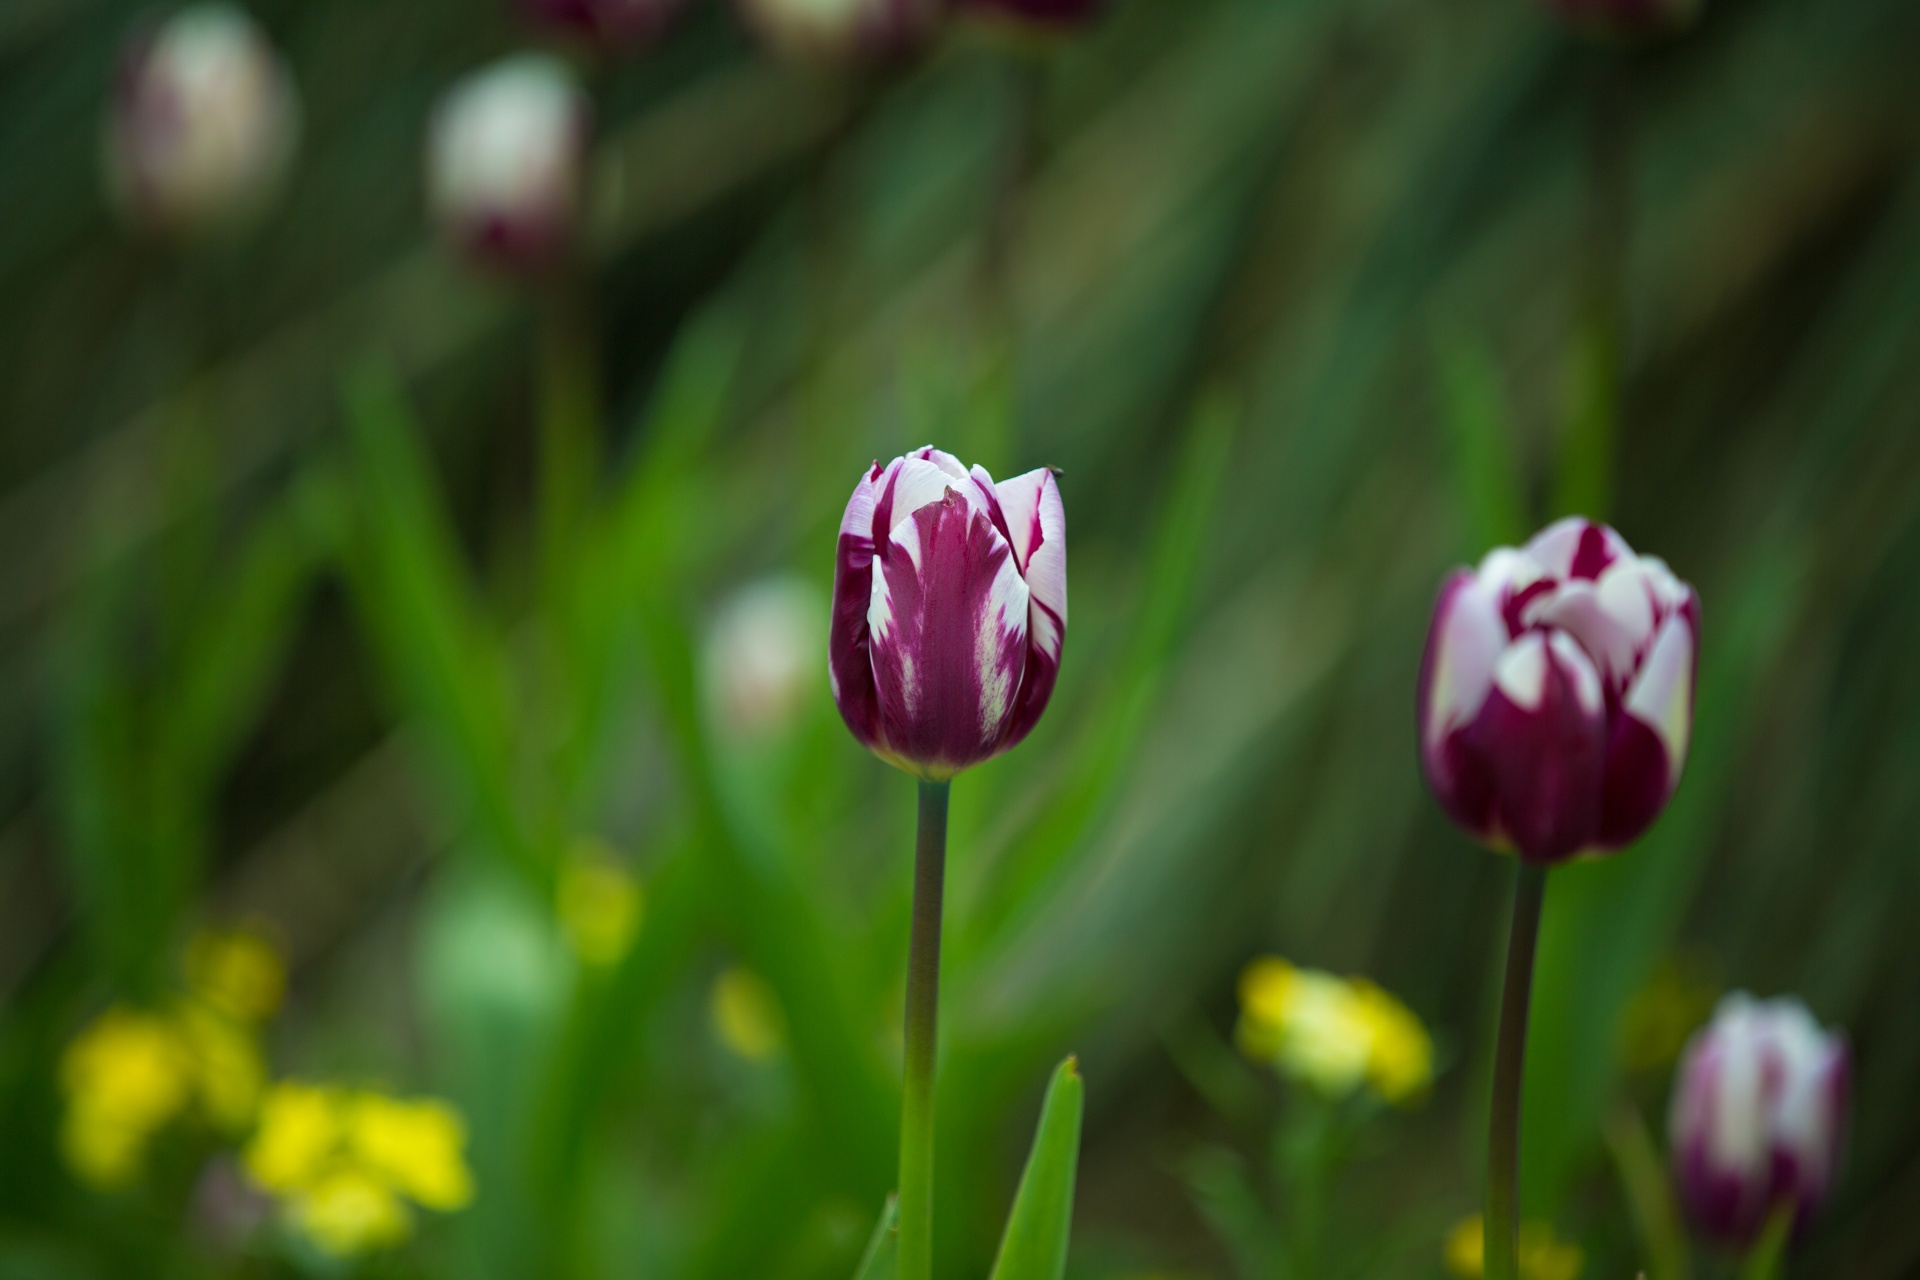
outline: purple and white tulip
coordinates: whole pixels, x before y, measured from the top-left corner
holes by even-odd
[[[298,101],[284,63],[251,17],[229,4],[207,3],[187,7],[133,39],[125,52],[106,125],[105,158],[110,191],[126,216],[137,225],[168,235],[197,234],[241,222],[262,209],[277,190],[292,157],[299,129]]]
[[[1685,25],[1697,16],[1704,0],[1542,0],[1546,8],[1570,25],[1583,30],[1612,37],[1641,37],[1674,30]]]
[[[1031,731],[1047,705],[1058,673],[1067,619],[1065,511],[1053,473],[1045,468],[996,483],[989,474],[929,446],[863,474],[847,507],[840,529],[829,646],[831,692],[849,728],[861,744],[912,775],[942,781],[1017,744]]]
[[[683,9],[685,0],[520,0],[520,9],[538,23],[559,33],[577,38],[604,50],[630,49],[658,37]]]
[[[1690,740],[1699,627],[1698,598],[1659,558],[1637,556],[1612,528],[1571,517],[1541,532],[1522,549],[1496,548],[1473,570],[1458,570],[1443,586],[1431,626],[1420,674],[1418,712],[1421,762],[1430,787],[1450,818],[1479,839],[1535,863],[1554,864],[1584,853],[1617,849],[1634,840],[1663,809],[1680,779]]]
[[[1849,1051],[1841,1034],[1822,1030],[1802,1004],[1790,998],[1759,1002],[1743,992],[1724,997],[1712,1021],[1693,1036],[1684,1050],[1670,1105],[1669,1132],[1674,1177],[1688,1213],[1699,1232],[1737,1250],[1751,1245],[1778,1207],[1792,1207],[1796,1234],[1811,1221],[1835,1181],[1844,1134],[1850,1070]]]
[[[584,95],[564,62],[546,54],[519,54],[476,72],[450,89],[433,116],[428,149],[428,195],[431,208],[456,247],[481,265],[514,274],[529,274],[552,266],[565,254],[576,230],[588,141],[588,106]]]
[[[801,62],[832,66],[881,61],[912,53],[930,39],[946,12],[949,0],[736,0],[741,16],[750,28],[777,54]]]

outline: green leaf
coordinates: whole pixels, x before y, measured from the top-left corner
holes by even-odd
[[[1795,1218],[1795,1206],[1790,1202],[1782,1202],[1770,1215],[1762,1232],[1743,1261],[1740,1270],[1740,1280],[1780,1280],[1784,1273],[1784,1256]]]
[[[1454,485],[1469,543],[1468,554],[1475,556],[1489,547],[1518,544],[1528,533],[1525,493],[1499,369],[1483,343],[1454,337],[1440,343],[1436,354],[1454,474]]]
[[[897,1219],[897,1195],[889,1195],[853,1280],[893,1280],[897,1273],[898,1238]]]
[[[1084,1089],[1075,1058],[1070,1056],[1056,1069],[1044,1101],[1034,1143],[991,1275],[992,1280],[1060,1280],[1066,1269],[1084,1102]]]

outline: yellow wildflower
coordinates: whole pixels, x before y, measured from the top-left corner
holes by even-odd
[[[349,1258],[400,1243],[411,1231],[411,1218],[403,1202],[387,1184],[364,1172],[348,1168],[330,1172],[296,1195],[288,1206],[289,1221],[324,1252]]]
[[[1557,1239],[1550,1225],[1543,1222],[1528,1222],[1521,1226],[1517,1262],[1521,1280],[1577,1280],[1584,1269],[1584,1254],[1577,1245]],[[1483,1216],[1476,1214],[1463,1219],[1449,1232],[1443,1247],[1443,1255],[1448,1271],[1461,1280],[1480,1280],[1484,1273],[1484,1235]]]
[[[339,1090],[292,1081],[284,1081],[272,1087],[260,1107],[257,1129],[242,1155],[243,1168],[263,1188],[282,1195],[296,1192],[318,1179],[333,1160],[342,1138]]]
[[[777,996],[764,979],[744,968],[732,967],[722,972],[714,982],[711,997],[711,1016],[718,1035],[726,1046],[741,1057],[754,1062],[767,1061],[780,1053],[785,1041],[785,1022]]]
[[[173,1020],[176,1033],[192,1064],[195,1093],[207,1118],[216,1127],[230,1133],[242,1129],[252,1119],[266,1083],[266,1067],[255,1038],[233,1022],[204,1006],[187,1004],[178,1011]]]
[[[189,942],[184,962],[188,990],[197,999],[230,1018],[243,1023],[259,1023],[276,1011],[285,992],[286,968],[278,951],[264,936],[252,930],[240,929],[225,931],[204,931]]]
[[[556,910],[563,930],[578,957],[589,966],[611,966],[624,957],[639,929],[645,900],[638,880],[621,865],[612,851],[596,841],[587,841],[562,868],[556,890]]]
[[[67,1102],[61,1137],[64,1156],[78,1177],[105,1190],[125,1186],[137,1177],[150,1136],[184,1110],[191,1098],[193,1063],[171,1023],[162,1016],[115,1006],[101,1015],[68,1046],[61,1063],[60,1080]]]
[[[1319,971],[1299,969],[1276,957],[1262,957],[1248,966],[1239,984],[1242,1012],[1236,1036],[1242,1051],[1333,1097],[1348,1094],[1365,1082],[1389,1102],[1404,1103],[1420,1097],[1431,1078],[1433,1046],[1422,1024],[1401,1002],[1366,980],[1347,980]]]
[[[440,1210],[457,1210],[470,1202],[473,1193],[472,1180],[464,1159],[466,1132],[463,1120],[451,1107],[432,1099],[404,1100],[364,1092],[352,1098],[348,1139],[358,1164],[425,1207]]]

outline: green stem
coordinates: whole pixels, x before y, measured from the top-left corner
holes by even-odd
[[[899,1280],[929,1280],[932,1273],[931,1237],[935,1066],[942,902],[950,782],[919,782],[919,811],[905,1018],[904,1088],[899,1171]]]
[[[595,482],[598,466],[600,414],[597,357],[587,298],[578,279],[564,275],[549,283],[542,301],[539,418],[537,523],[543,572],[550,577],[570,560],[569,551]]]
[[[1547,868],[1521,860],[1517,867],[1504,989],[1495,1058],[1485,1210],[1485,1280],[1515,1280],[1519,1230],[1518,1181],[1521,1100],[1527,1027],[1536,946]]]

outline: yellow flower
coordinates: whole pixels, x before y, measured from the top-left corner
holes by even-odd
[[[450,1106],[432,1099],[403,1100],[365,1092],[352,1098],[349,1140],[357,1164],[428,1209],[453,1210],[467,1206],[473,1195],[472,1179],[464,1158],[466,1131],[462,1118]]]
[[[292,1081],[284,1081],[272,1087],[261,1104],[257,1129],[242,1155],[243,1168],[262,1188],[283,1195],[298,1192],[320,1178],[333,1162],[343,1136],[339,1090]]]
[[[643,892],[637,879],[622,867],[612,851],[596,841],[585,841],[579,851],[562,867],[556,891],[556,910],[563,930],[578,957],[589,966],[611,966],[624,957],[638,931],[644,908]]]
[[[1577,1245],[1558,1241],[1549,1224],[1529,1221],[1521,1226],[1517,1262],[1521,1280],[1578,1280],[1584,1268],[1584,1255]],[[1449,1272],[1461,1280],[1478,1280],[1484,1273],[1484,1229],[1482,1216],[1477,1214],[1462,1219],[1449,1233],[1443,1247],[1443,1257]]]
[[[714,982],[711,997],[711,1018],[722,1043],[744,1059],[757,1062],[767,1061],[780,1053],[785,1041],[785,1022],[777,996],[764,979],[744,968],[734,967],[722,972]]]
[[[242,1023],[258,1023],[276,1011],[284,993],[286,977],[284,962],[275,947],[260,933],[238,928],[230,931],[205,931],[192,938],[184,956],[187,987],[194,997],[221,1013]]]
[[[1416,1017],[1396,999],[1363,978],[1350,981],[1322,972],[1297,968],[1276,957],[1264,957],[1247,966],[1240,983],[1241,1017],[1235,1037],[1243,1052],[1333,1097],[1348,1094],[1365,1082],[1389,1102],[1404,1103],[1420,1097],[1432,1075],[1432,1041]]]
[[[105,1190],[125,1186],[137,1177],[150,1136],[184,1110],[191,1098],[193,1062],[171,1023],[162,1016],[116,1006],[103,1013],[69,1045],[61,1061],[60,1082],[67,1101],[61,1136],[63,1155],[78,1177]]]
[[[230,1133],[241,1129],[253,1118],[266,1082],[266,1067],[257,1044],[250,1034],[225,1017],[205,1007],[189,1004],[178,1010],[173,1023],[192,1064],[195,1090],[202,1110],[213,1125]]]
[[[411,1218],[403,1202],[386,1184],[362,1171],[342,1168],[325,1175],[293,1198],[288,1207],[289,1221],[324,1252],[348,1258],[402,1242],[411,1230]]]

